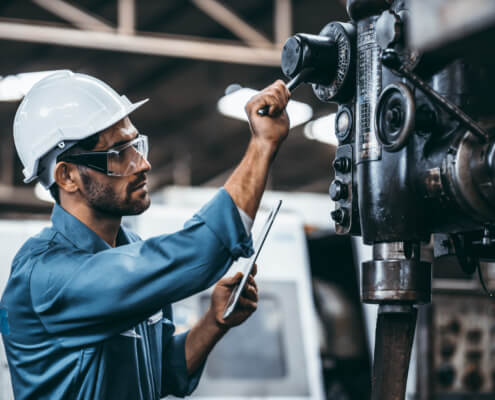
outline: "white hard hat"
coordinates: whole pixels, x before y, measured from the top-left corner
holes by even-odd
[[[106,129],[119,121],[149,100],[147,99],[132,104],[125,96],[121,96],[105,83],[91,76],[64,70],[55,73],[41,80],[33,86],[24,98],[16,113],[14,123],[14,140],[17,151],[24,167],[24,182],[28,183],[39,177],[41,182],[48,189],[54,182],[53,172],[56,162],[57,155],[66,150],[77,142]]]

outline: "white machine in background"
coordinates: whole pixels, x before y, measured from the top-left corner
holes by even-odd
[[[285,200],[259,257],[257,280],[260,296],[258,309],[246,323],[231,330],[217,345],[209,356],[201,381],[193,397],[200,399],[214,398],[222,399],[273,398],[280,399],[324,399],[316,315],[312,298],[311,280],[303,218]],[[169,192],[167,205],[154,205],[144,215],[126,220],[135,231],[144,238],[179,229],[216,191],[188,188],[188,195]],[[179,331],[190,328],[209,307],[211,289],[174,304],[174,320]],[[276,193],[270,193],[265,196],[253,229],[255,235],[258,228],[257,221],[266,218],[266,212],[278,197]],[[243,261],[241,260],[232,266],[227,275],[235,274]],[[323,206],[330,208],[328,202]],[[173,199],[178,199],[177,205]]]
[[[4,289],[10,273],[11,263],[15,255],[27,238],[41,231],[44,227],[48,225],[49,221],[25,220],[23,221],[0,221],[0,243],[2,243],[0,263],[0,297]],[[0,334],[0,400],[12,400],[14,399],[11,387],[10,378],[7,361],[5,356],[3,343]]]

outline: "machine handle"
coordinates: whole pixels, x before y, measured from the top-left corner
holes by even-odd
[[[313,68],[306,68],[308,69],[304,69],[286,84],[287,89],[292,93],[295,88],[305,81],[305,78],[309,76],[314,70]],[[268,114],[269,106],[265,106],[257,110],[258,115],[263,116],[269,115]]]

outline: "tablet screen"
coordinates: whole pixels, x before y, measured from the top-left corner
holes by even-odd
[[[248,261],[242,270],[243,276],[241,281],[234,289],[230,297],[223,315],[224,319],[231,315],[236,306],[250,274],[254,266],[275,218],[282,204],[282,200],[279,200],[270,212],[264,224],[259,236],[255,241],[254,248],[254,253]]]

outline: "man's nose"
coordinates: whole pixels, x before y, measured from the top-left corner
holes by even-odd
[[[145,157],[141,157],[140,163],[139,166],[139,172],[148,172],[152,169],[151,164]]]

